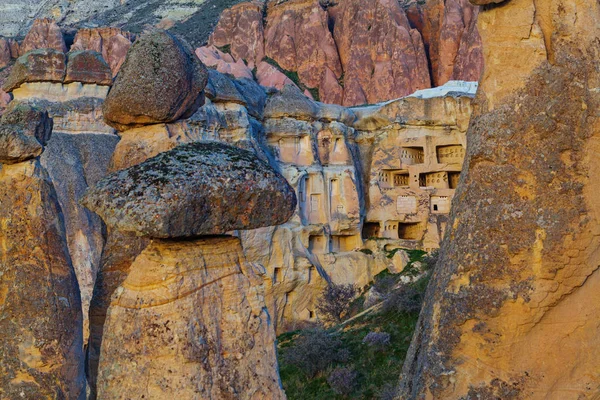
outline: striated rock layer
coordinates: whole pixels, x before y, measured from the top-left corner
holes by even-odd
[[[437,269],[429,288],[426,302],[404,367],[401,399],[453,399],[476,398],[527,399],[577,399],[598,397],[600,376],[600,271],[600,204],[597,197],[600,170],[598,160],[600,122],[598,118],[600,74],[597,67],[600,9],[596,0],[552,1],[512,0],[482,10],[479,19],[486,65],[477,100],[477,107],[468,132],[468,152]]]
[[[245,261],[239,239],[231,237],[217,237],[181,242],[155,240],[136,258],[125,280],[112,299],[107,317],[98,378],[98,397],[102,399],[143,398],[157,398],[272,399],[285,399],[279,380],[275,352],[275,337],[262,295],[262,279],[256,275],[255,267]]]
[[[3,337],[0,352],[0,398],[15,399],[85,399],[85,380],[83,370],[81,302],[77,282],[67,248],[63,220],[54,188],[44,168],[36,159],[12,165],[0,165],[0,267],[0,331]]]

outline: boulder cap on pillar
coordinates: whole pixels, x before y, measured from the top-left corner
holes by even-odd
[[[82,200],[82,204],[102,217],[109,228],[155,238],[180,238],[224,234],[233,230],[245,230],[277,225],[284,223],[292,216],[296,206],[295,192],[281,175],[251,152],[216,142],[195,142],[177,147],[137,165],[114,173],[104,178],[88,191]]]
[[[68,59],[66,67],[66,75],[63,83],[81,82],[88,84],[93,84],[109,86],[112,85],[112,73],[110,67],[99,52],[91,50],[78,50],[68,53]]]
[[[65,53],[49,48],[44,48],[30,51],[18,58],[2,88],[6,92],[10,92],[19,87],[26,82],[39,82],[43,81],[52,82],[61,82],[64,80],[66,68],[66,58]]]
[[[156,29],[141,36],[131,47],[103,106],[103,112],[106,123],[121,131],[150,124],[171,122],[191,116],[203,103],[204,98],[202,92],[207,82],[208,73],[205,67],[193,52],[190,46],[181,39],[168,32]]]
[[[0,119],[0,164],[13,164],[25,161],[39,156],[50,137],[52,130],[52,120],[48,117],[48,113],[40,111],[27,104],[14,104]]]

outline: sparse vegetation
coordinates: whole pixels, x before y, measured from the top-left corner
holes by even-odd
[[[338,323],[342,322],[343,317],[347,314],[350,304],[355,297],[357,292],[356,288],[352,285],[342,285],[330,284],[325,290],[322,295],[318,300],[317,305],[318,316],[324,321],[330,323]]]
[[[415,282],[408,284],[400,284],[402,277],[412,276],[413,264],[420,262],[423,270],[428,270],[435,264],[436,254],[427,255],[421,250],[408,250],[410,260],[404,271],[398,274],[391,274],[387,270],[376,276],[372,284],[362,289],[362,294],[354,299],[342,317],[343,321],[327,329],[289,332],[280,336],[278,349],[281,377],[289,400],[375,399],[392,400],[397,394],[397,386],[402,367],[413,333],[429,278],[429,274],[424,274]],[[365,293],[373,287],[378,291],[383,291],[383,301],[367,310],[364,309]],[[342,355],[334,358],[331,352],[323,350],[321,346],[333,337],[334,354]],[[311,362],[317,363],[319,368],[309,367],[308,371],[319,370],[311,376],[303,365]],[[303,348],[308,348],[306,356],[299,356]],[[304,358],[305,362],[290,361]]]

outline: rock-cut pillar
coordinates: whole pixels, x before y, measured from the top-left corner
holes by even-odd
[[[238,237],[224,236],[228,232],[282,224],[292,216],[296,203],[294,191],[283,177],[251,152],[216,142],[184,144],[129,168],[115,172],[103,179],[84,196],[83,204],[101,216],[110,229],[147,238],[149,244],[134,260],[129,268],[120,270],[120,284],[112,296],[104,324],[97,379],[98,399],[136,398],[157,399],[173,398],[208,399],[285,399],[279,378],[275,350],[275,332],[265,305],[263,281],[255,267],[246,261]]]

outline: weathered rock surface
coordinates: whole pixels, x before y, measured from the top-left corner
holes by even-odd
[[[27,105],[17,104],[1,116],[0,121],[0,164],[12,164],[22,162],[39,156],[50,137],[52,130],[52,120],[48,118],[48,114],[35,109]]]
[[[366,2],[358,0],[349,0],[339,4],[334,16],[334,34],[344,71],[344,105],[372,104],[384,100],[405,96],[417,90],[427,88],[431,86],[427,60],[421,36],[418,30],[412,29],[404,11],[397,2],[382,0]]]
[[[440,86],[451,80],[478,81],[483,67],[481,43],[476,24],[479,10],[466,0],[430,0],[422,2],[371,1],[367,2],[349,0],[324,4],[316,0],[268,1],[263,30],[258,26],[260,4],[242,3],[224,12],[212,42],[230,53],[231,63],[238,63],[245,59],[258,66],[257,77],[259,83],[281,89],[286,74],[297,73],[300,86],[317,89],[320,101],[351,106],[394,99],[433,85]],[[275,67],[263,60],[263,53],[279,66]],[[235,21],[243,21],[241,29]],[[225,67],[218,67],[220,72],[225,72]],[[277,76],[268,80],[267,76]]]
[[[214,67],[219,73],[232,75],[237,78],[244,78],[253,79],[254,77],[251,69],[246,65],[242,59],[235,61],[231,55],[222,52],[213,46],[204,46],[197,49],[195,52],[199,59],[208,67]]]
[[[265,108],[265,118],[274,118],[293,117],[300,120],[316,120],[319,113],[319,109],[314,101],[308,98],[294,85],[286,85],[282,90],[269,98]]]
[[[53,49],[40,49],[33,50],[25,54],[18,58],[2,88],[6,92],[13,91],[26,82],[62,82],[65,76],[66,70],[66,57],[64,53]]]
[[[266,87],[271,87],[276,89],[281,90],[287,85],[291,85],[296,86],[294,82],[282,72],[278,69],[272,65],[267,62],[263,61],[257,65],[256,78],[259,84]]]
[[[31,399],[85,399],[85,381],[83,368],[82,317],[78,285],[67,249],[62,216],[53,186],[46,172],[36,159],[17,164],[0,166],[0,249],[0,331],[3,335],[0,350],[0,397],[10,399],[26,398]]]
[[[140,37],[131,48],[111,90],[104,104],[104,116],[108,124],[120,130],[156,123],[172,122],[182,117],[191,116],[203,102],[202,92],[207,82],[207,71],[187,44],[165,31],[155,30]]]
[[[110,67],[102,57],[102,54],[95,51],[85,50],[73,51],[68,54],[68,59],[66,67],[66,73],[64,83],[80,82],[85,84],[112,85],[112,73]]]
[[[327,13],[316,0],[292,0],[279,4],[270,2],[267,12],[267,22],[265,30],[265,53],[285,70],[297,72],[301,81],[309,88],[318,88],[327,70],[331,71],[338,79],[342,74],[342,68],[334,39],[328,27],[328,17]]]
[[[110,227],[144,236],[163,238],[173,238],[220,234],[239,229],[248,229],[281,224],[288,220],[296,205],[294,193],[285,180],[270,167],[249,152],[219,143],[196,143],[180,146],[135,166],[106,177],[87,193],[83,200],[84,205],[101,216]]]
[[[41,110],[52,119],[52,140],[48,141],[40,158],[42,164],[46,169],[54,186],[64,219],[67,244],[81,293],[81,305],[84,315],[84,341],[87,341],[87,313],[104,242],[105,228],[99,217],[77,203],[87,187],[104,176],[114,148],[119,139],[112,128],[104,123],[102,115],[102,102],[108,90],[107,86],[88,85],[77,82],[66,84],[47,82],[24,83],[12,93],[15,98],[11,104],[11,108],[32,107],[37,110]],[[26,116],[23,120],[34,121],[31,116]]]
[[[42,165],[46,168],[55,188],[64,217],[68,248],[79,284],[84,315],[84,341],[88,339],[88,312],[103,249],[105,245],[106,229],[98,216],[79,204],[79,201],[89,186],[92,186],[107,174],[108,167],[112,154],[119,139],[117,135],[86,132],[71,133],[61,130],[61,126],[55,126],[51,139],[41,157]]]
[[[57,0],[40,1],[36,0],[13,0],[0,4],[0,35],[5,37],[24,36],[29,30],[33,22],[32,18],[39,17],[54,18],[60,26],[71,31],[92,26],[117,26],[122,29],[139,34],[149,27],[168,27],[171,31],[181,35],[188,41],[196,47],[204,44],[215,27],[222,11],[227,8],[241,2],[241,0],[192,0],[183,2],[179,0],[130,0],[126,1],[116,0],[73,0],[69,1]]]
[[[0,69],[7,67],[11,62],[12,58],[11,56],[10,45],[8,40],[4,38],[0,38]]]
[[[598,270],[600,245],[598,187],[598,143],[600,98],[596,89],[600,83],[597,65],[600,9],[596,1],[588,0],[576,2],[557,0],[541,3],[530,0],[515,0],[481,10],[479,18],[486,68],[478,94],[476,110],[468,132],[469,148],[440,257],[404,368],[401,399],[431,398],[574,399],[597,397],[600,378],[599,308],[600,276]]]
[[[247,60],[255,65],[263,59],[265,55],[264,44],[264,34],[263,23],[264,5],[255,4],[250,2],[243,2],[223,11],[221,15],[218,23],[209,39],[209,44],[219,47],[223,47],[228,46],[232,56],[238,60]]]
[[[67,50],[63,35],[59,27],[53,19],[49,18],[45,19],[35,19],[31,28],[20,45],[19,49],[20,55],[26,54],[28,52],[33,50],[49,48],[61,52],[65,53]]]
[[[127,52],[131,46],[131,44],[134,39],[134,35],[130,33],[117,28],[109,27],[102,28],[85,28],[78,30],[73,43],[69,51],[86,50],[92,50],[101,53],[103,58],[110,67],[112,72],[113,78],[117,74],[126,57]]]
[[[12,99],[11,94],[4,91],[4,90],[0,89],[0,112],[0,116],[5,111],[9,104]],[[0,70],[0,88],[4,85],[4,83],[10,74],[14,62],[12,62],[3,69]]]
[[[99,398],[106,399],[128,397],[165,398],[272,399],[285,399],[279,380],[275,354],[275,334],[264,304],[262,281],[252,265],[245,261],[238,238],[222,237],[180,242],[155,240],[136,258],[127,277],[112,299],[107,319],[100,363],[98,386]]]

